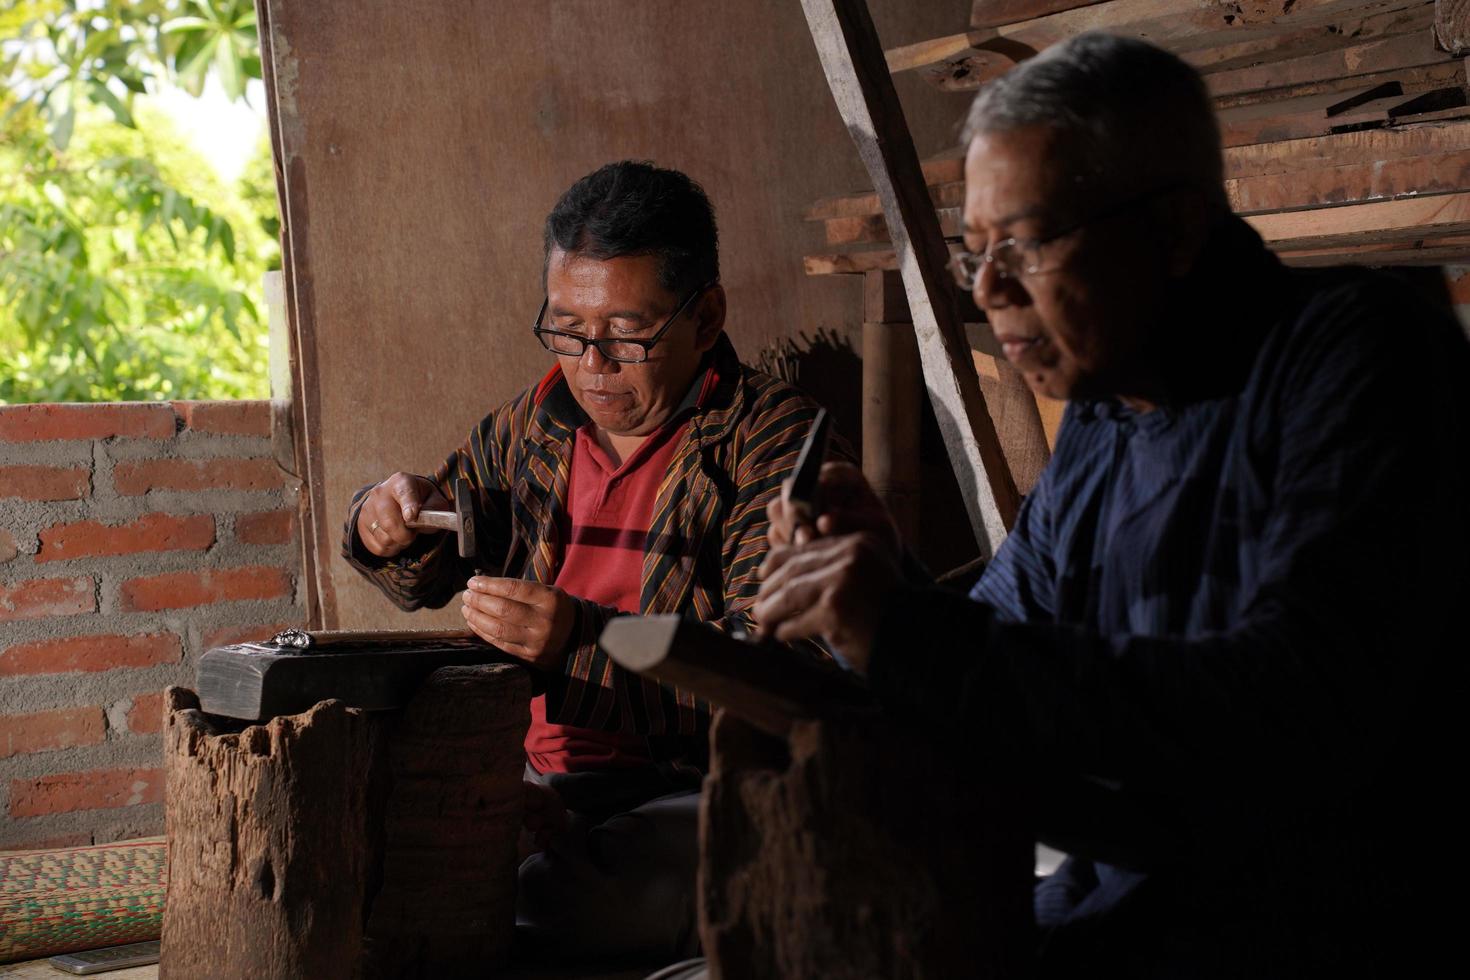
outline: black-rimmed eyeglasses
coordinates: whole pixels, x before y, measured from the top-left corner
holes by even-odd
[[[694,300],[718,282],[715,278],[691,292],[653,335],[647,338],[620,338],[608,337],[592,339],[579,334],[555,330],[542,326],[550,299],[545,299],[531,329],[545,349],[560,355],[580,357],[589,345],[594,346],[605,359],[623,363],[640,363],[647,360],[649,351],[659,343],[671,325],[679,319]]]

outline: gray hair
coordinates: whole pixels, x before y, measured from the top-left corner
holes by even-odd
[[[1199,187],[1217,203],[1224,204],[1223,165],[1219,131],[1206,87],[1198,72],[1175,55],[1140,40],[1095,31],[1083,33],[1051,47],[987,84],[974,99],[962,134],[967,146],[977,135],[1039,125],[1051,127],[1061,134],[1081,177],[1131,189],[1175,183]]]

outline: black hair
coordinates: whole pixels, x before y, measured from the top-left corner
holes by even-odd
[[[712,206],[700,185],[679,171],[656,167],[651,162],[627,160],[608,164],[576,181],[561,197],[546,219],[544,241],[544,268],[554,248],[600,260],[624,256],[655,255],[659,260],[659,284],[671,293],[683,294],[718,278],[718,236]]]

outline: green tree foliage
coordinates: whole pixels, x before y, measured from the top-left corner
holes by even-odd
[[[273,180],[265,146],[235,187],[224,187],[163,114],[133,97],[174,82],[197,95],[211,73],[232,98],[242,98],[247,80],[261,74],[252,5],[241,0],[0,0],[0,74],[8,81],[0,97],[0,402],[262,397],[267,393],[265,315],[260,294],[262,273],[279,262]]]

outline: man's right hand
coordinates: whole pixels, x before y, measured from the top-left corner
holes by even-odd
[[[420,533],[442,533],[436,530],[421,532],[407,526],[406,522],[415,519],[420,511],[426,509],[449,509],[449,503],[433,482],[422,476],[397,472],[380,483],[370,491],[358,513],[356,531],[358,539],[369,552],[381,558],[390,558],[407,549]]]
[[[875,544],[896,562],[901,552],[900,535],[896,524],[886,507],[873,491],[859,468],[847,462],[828,462],[823,465],[818,482],[822,511],[814,526],[798,521],[795,508],[779,497],[768,506],[768,544],[773,548],[804,545],[815,538],[861,533],[871,534]]]

